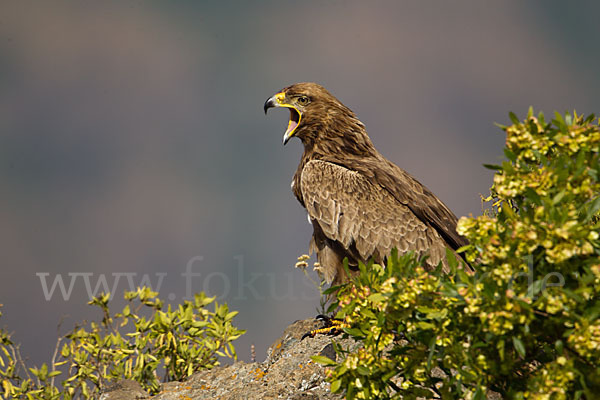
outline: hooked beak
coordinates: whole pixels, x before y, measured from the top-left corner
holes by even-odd
[[[285,93],[281,92],[271,97],[265,101],[264,105],[264,109],[265,115],[269,108],[280,107],[284,107],[290,109],[290,117],[287,128],[283,136],[283,144],[285,145],[293,135],[300,122],[301,118],[301,113],[292,105],[286,102],[286,98]]]
[[[276,107],[277,105],[276,101],[273,96],[272,98],[267,99],[264,104],[264,113],[267,114],[268,109],[271,108]]]

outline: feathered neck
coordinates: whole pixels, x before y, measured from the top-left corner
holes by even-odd
[[[327,158],[346,157],[354,158],[357,157],[372,157],[378,154],[366,131],[364,124],[359,120],[351,110],[340,104],[341,107],[331,108],[332,112],[329,113],[326,118],[321,119],[318,124],[311,124],[307,125],[302,135],[299,135],[304,147],[303,159],[323,158],[320,156],[326,156]]]
[[[380,155],[375,148],[366,131],[364,124],[355,116],[353,112],[346,108],[347,113],[337,118],[324,119],[318,124],[306,126],[300,137],[304,147],[304,151],[299,165],[293,179],[292,189],[297,199],[304,205],[300,185],[302,170],[307,163],[312,160],[321,160],[330,162],[350,168],[356,163],[369,162],[366,160],[381,159]]]

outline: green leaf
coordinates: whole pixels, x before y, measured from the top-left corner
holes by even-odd
[[[225,316],[225,320],[229,321],[230,320],[234,318],[238,313],[238,311],[232,311],[230,312]]]
[[[386,300],[386,296],[380,293],[374,293],[370,295],[369,295],[367,299],[372,302],[375,303],[380,303]]]
[[[371,371],[366,367],[362,365],[358,365],[357,368],[357,372],[361,375],[365,376],[369,376],[371,373]]]
[[[59,371],[53,371],[48,374],[48,378],[51,378],[59,375],[63,372]]]
[[[340,289],[346,285],[335,285],[337,286],[332,286],[329,288],[323,291],[323,294],[326,295],[330,294],[335,293]]]
[[[600,209],[600,197],[597,197],[589,203],[586,214],[586,221],[589,221],[592,217],[596,215]]]
[[[423,321],[420,321],[415,324],[418,326],[418,327],[424,330],[431,330],[436,328],[436,326],[435,324]]]
[[[499,165],[495,164],[483,164],[483,167],[487,169],[494,170],[498,171],[502,169],[503,168]]]
[[[563,341],[559,339],[560,340],[556,340],[555,344],[555,348],[558,354],[561,355],[563,354],[564,346],[564,345]]]
[[[556,194],[552,200],[552,204],[555,205],[559,203],[562,200],[566,193],[565,188],[558,193]]]
[[[534,281],[530,286],[529,284],[528,289],[527,293],[528,297],[533,298],[543,289],[546,282],[545,279],[541,279]]]
[[[333,302],[328,306],[327,311],[326,309],[327,314],[331,313],[338,308],[339,303],[336,301],[334,302]]]
[[[324,365],[329,366],[333,366],[337,365],[337,363],[329,358],[325,356],[317,355],[315,355],[310,357],[315,362]]]
[[[542,203],[541,199],[537,192],[530,187],[527,187],[525,190],[525,196],[529,199],[535,204],[537,205],[541,205]]]
[[[430,371],[431,369],[431,362],[435,352],[436,344],[436,340],[434,336],[430,341],[429,345],[429,349],[427,361],[427,370]]]
[[[343,328],[343,331],[348,334],[356,338],[364,338],[365,336],[365,335],[360,329],[354,328]]]
[[[469,244],[467,245],[462,246],[455,250],[456,253],[459,254],[464,252],[472,248],[474,246],[470,244]]]
[[[335,393],[339,391],[341,387],[342,381],[341,379],[337,379],[331,383],[330,389],[332,393]]]
[[[534,111],[532,106],[529,106],[527,114],[527,118],[530,118],[534,116]]]
[[[451,271],[455,271],[458,265],[458,261],[456,255],[448,248],[446,248],[446,257],[449,267]]]
[[[565,118],[565,122],[567,126],[572,126],[573,122],[573,120],[572,116],[568,113],[566,113]]]
[[[503,151],[505,155],[510,161],[515,162],[516,160],[516,155],[510,150],[506,148],[505,147]],[[509,169],[507,168],[511,165],[510,164],[506,165],[508,163],[503,163],[502,168],[503,169]]]
[[[526,354],[525,347],[523,343],[519,337],[513,336],[513,339],[512,337],[514,347],[518,354],[523,358],[524,358]]]
[[[500,339],[497,344],[496,347],[497,347],[500,358],[500,361],[504,361],[505,357],[505,341],[504,339]]]

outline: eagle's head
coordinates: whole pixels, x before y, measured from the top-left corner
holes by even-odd
[[[327,135],[336,132],[346,132],[351,133],[348,129],[364,131],[364,127],[351,110],[345,106],[323,87],[315,83],[297,83],[283,89],[268,99],[264,105],[264,112],[273,107],[284,107],[289,109],[290,115],[288,125],[283,137],[283,144],[287,143],[291,137],[295,136],[301,139],[304,144],[311,144]],[[347,123],[353,126],[348,127],[342,126]]]

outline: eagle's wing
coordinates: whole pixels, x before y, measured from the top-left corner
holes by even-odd
[[[344,160],[337,159],[337,155],[329,155],[326,161],[338,164],[345,165],[349,169],[357,171],[374,184],[384,188],[399,202],[405,205],[422,221],[435,229],[451,248],[455,250],[468,244],[468,240],[456,232],[457,217],[431,191],[408,173],[380,155],[374,158],[354,157],[346,156]]]
[[[387,160],[385,160],[387,167],[376,169],[376,179],[398,200],[410,208],[413,213],[420,219],[436,229],[450,247],[455,250],[463,246],[468,244],[468,240],[464,237],[458,234],[456,230],[457,218],[439,198],[408,173]]]
[[[301,174],[301,190],[303,201],[312,222],[317,224],[327,239],[339,245],[350,254],[355,250],[363,262],[372,257],[380,263],[391,251],[393,247],[397,248],[400,254],[412,251],[418,254],[429,254],[428,262],[432,267],[444,260],[446,244],[437,231],[420,220],[411,209],[397,200],[390,192],[378,185],[372,183],[360,173],[336,164],[319,160],[312,160],[305,165]]]

